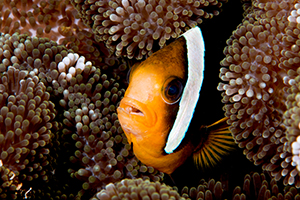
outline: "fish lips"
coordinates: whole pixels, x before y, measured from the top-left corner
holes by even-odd
[[[125,132],[129,132],[135,135],[140,133],[141,131],[149,129],[149,128],[154,126],[157,120],[157,117],[155,111],[150,108],[145,104],[139,101],[129,97],[124,97],[121,101],[119,106],[117,109],[119,120],[121,125]]]

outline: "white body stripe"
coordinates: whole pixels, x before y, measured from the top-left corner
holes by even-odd
[[[171,130],[168,137],[166,145],[164,149],[166,153],[171,153],[178,147],[185,136],[193,116],[195,108],[197,104],[200,94],[200,92],[204,76],[204,52],[205,50],[203,37],[201,31],[199,27],[196,27],[189,30],[182,35],[186,40],[187,49],[188,69],[188,76],[187,80],[181,99],[179,103],[179,109],[175,121]]]

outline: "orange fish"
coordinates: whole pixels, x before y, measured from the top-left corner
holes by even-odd
[[[133,150],[137,158],[146,165],[152,166],[160,171],[170,174],[178,167],[184,163],[192,153],[197,166],[204,167],[210,166],[214,164],[232,149],[234,142],[224,118],[209,126],[201,125],[201,121],[198,130],[188,130],[199,98],[204,75],[204,43],[201,30],[197,27],[188,31],[176,40],[162,49],[158,51],[142,62],[133,66],[130,73],[129,80],[129,85],[122,100],[117,110],[120,123],[125,133],[129,143],[133,145]]]

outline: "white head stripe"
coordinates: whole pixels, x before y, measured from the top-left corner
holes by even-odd
[[[181,99],[179,103],[179,109],[175,121],[171,130],[168,137],[166,145],[164,149],[166,153],[171,153],[178,147],[185,136],[193,116],[194,111],[198,101],[203,80],[204,72],[204,42],[203,37],[201,31],[199,27],[195,27],[187,31],[183,36],[186,40],[187,49],[188,69],[188,76],[187,80]]]

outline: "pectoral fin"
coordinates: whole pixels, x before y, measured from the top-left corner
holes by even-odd
[[[229,127],[225,121],[229,118],[225,117],[220,120],[206,127],[206,135],[207,135],[206,139],[201,142],[196,148],[194,153],[193,154],[193,159],[195,163],[198,168],[209,168],[214,166],[219,162],[220,162],[223,156],[227,155],[234,149],[236,145],[230,131],[229,132]]]

